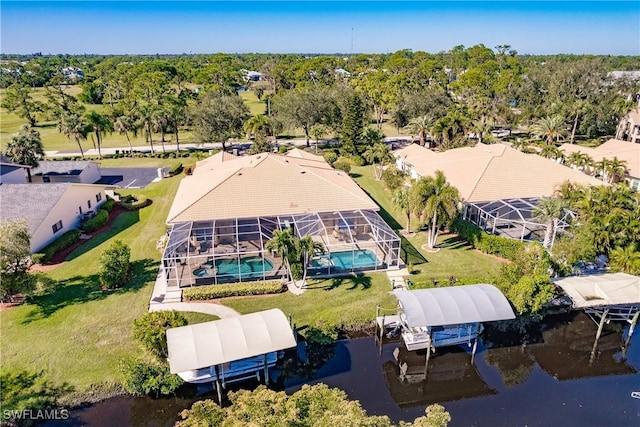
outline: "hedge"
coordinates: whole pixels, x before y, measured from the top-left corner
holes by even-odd
[[[113,199],[109,198],[100,206],[100,209],[106,210],[107,212],[111,212],[113,209],[116,203],[117,202]]]
[[[125,209],[132,210],[140,209],[147,206],[151,204],[151,200],[143,196],[138,196],[134,197],[130,196],[122,200],[121,204]]]
[[[45,247],[40,253],[33,255],[42,262],[47,262],[58,252],[67,248],[75,243],[79,240],[80,234],[80,230],[70,230],[61,235],[61,236],[50,244]]]
[[[80,225],[80,229],[85,232],[92,232],[97,230],[107,224],[109,217],[109,212],[104,209],[99,209],[94,217],[87,220]]]
[[[181,173],[183,169],[183,167],[182,163],[178,162],[172,166],[168,172],[168,174],[172,176]]]
[[[242,283],[237,283],[218,285],[207,285],[184,289],[182,295],[184,301],[189,301],[206,300],[234,296],[244,296],[270,294],[281,293],[283,290],[283,285],[281,281],[266,281],[264,282]]]
[[[484,232],[481,228],[457,217],[450,229],[458,234],[465,239],[477,249],[485,253],[499,256],[512,261],[516,259],[518,253],[524,250],[527,244],[521,241],[498,236]]]

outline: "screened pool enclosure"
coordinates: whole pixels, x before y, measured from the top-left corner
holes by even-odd
[[[312,277],[337,275],[361,271],[381,270],[398,266],[400,255],[400,239],[375,211],[369,210],[346,211],[227,219],[176,223],[172,225],[163,256],[163,267],[169,286],[186,286],[287,278],[287,271],[279,254],[266,250],[265,246],[276,230],[290,229],[299,239],[309,234],[314,241],[322,244],[325,250],[312,256],[308,265],[308,276]]]
[[[466,202],[463,212],[463,218],[490,233],[523,241],[543,241],[547,225],[544,219],[536,218],[535,212],[536,207],[542,198],[537,197],[533,198],[519,198],[505,199],[483,202]],[[556,234],[564,232],[569,226],[574,216],[573,212],[567,209],[562,217],[558,219],[554,232],[553,241]]]

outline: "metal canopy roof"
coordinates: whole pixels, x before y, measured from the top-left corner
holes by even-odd
[[[574,308],[582,308],[613,305],[617,305],[636,304],[640,303],[640,277],[635,276],[623,273],[612,273],[608,274],[580,276],[568,277],[554,282],[572,299]]]
[[[171,373],[177,373],[216,365],[294,347],[296,343],[292,330],[286,317],[282,311],[277,309],[270,310],[209,322],[169,329],[166,331],[170,369]]]
[[[495,286],[487,284],[477,284],[473,285],[413,290],[399,289],[391,292],[397,297],[409,327],[436,326],[460,324],[513,319],[515,315],[507,299]]]

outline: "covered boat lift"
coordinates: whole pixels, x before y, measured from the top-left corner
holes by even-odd
[[[593,360],[604,324],[612,320],[617,321],[627,321],[630,325],[629,332],[624,344],[625,352],[629,343],[640,314],[640,277],[635,276],[624,273],[611,273],[604,274],[566,277],[555,282],[572,301],[572,309],[583,310],[598,326],[591,356]]]
[[[277,308],[241,316],[170,329],[166,331],[168,349],[170,372],[178,375],[187,382],[196,383],[215,382],[220,402],[222,397],[220,388],[227,383],[260,376],[260,370],[264,369],[265,383],[269,383],[268,368],[274,365],[277,359],[277,352],[297,346],[295,336],[288,320],[282,311]]]
[[[392,292],[398,300],[398,310],[397,319],[406,348],[411,351],[415,350],[426,349],[425,374],[426,374],[431,351],[438,347],[457,345],[467,343],[470,347],[473,340],[472,361],[477,347],[477,338],[482,330],[481,322],[515,319],[515,315],[508,300],[495,286],[486,284],[471,285],[413,290],[397,289]],[[381,326],[381,338],[384,332],[385,319],[377,319],[377,325]]]

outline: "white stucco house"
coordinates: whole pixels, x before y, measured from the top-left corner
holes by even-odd
[[[92,184],[100,180],[101,176],[100,168],[97,162],[90,161],[40,161],[38,167],[31,169],[32,183],[63,183],[61,182],[75,183]]]
[[[67,231],[77,227],[85,213],[96,210],[103,203],[107,200],[107,196],[115,186],[66,183],[56,183],[4,184],[0,185],[0,221],[23,219],[27,221],[31,237],[31,249],[32,253],[39,251]]]

